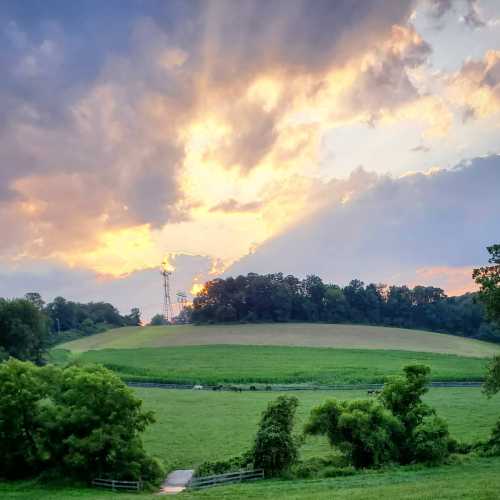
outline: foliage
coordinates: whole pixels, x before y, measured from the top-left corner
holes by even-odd
[[[278,475],[289,468],[297,459],[298,455],[298,439],[293,434],[293,429],[294,419],[299,400],[293,396],[279,396],[276,400],[269,403],[267,408],[263,413],[260,422],[258,431],[252,448],[248,455],[255,468],[263,468],[267,476],[274,476]]]
[[[430,381],[430,368],[422,365],[412,365],[404,368],[405,377],[396,377],[385,384],[380,397],[381,402],[401,421],[403,428],[403,432],[400,438],[399,447],[401,456],[400,457],[401,463],[409,463],[415,460],[415,432],[418,426],[423,423],[425,417],[431,416],[435,413],[429,406],[422,402],[421,398],[428,390],[428,385]]]
[[[29,300],[23,299],[6,300],[0,298],[0,359],[5,359],[10,356],[23,360],[29,360],[37,363],[41,363],[48,344],[49,334],[46,318],[37,306]]]
[[[251,458],[248,453],[239,456],[231,457],[225,460],[209,461],[205,461],[196,468],[195,475],[198,476],[205,476],[221,474],[242,470],[247,467]]]
[[[496,355],[490,362],[483,387],[483,390],[489,398],[496,394],[500,391],[500,356]],[[500,455],[500,419],[499,419],[492,430],[490,437],[484,444],[483,448],[483,452],[488,455]]]
[[[197,323],[266,321],[270,322],[303,321],[313,322],[320,321],[395,326],[430,330],[489,340],[500,340],[495,334],[493,326],[486,321],[483,306],[474,300],[475,294],[466,294],[459,297],[447,297],[441,288],[417,286],[412,289],[405,286],[367,285],[356,279],[343,288],[333,284],[326,284],[317,276],[311,275],[302,280],[290,275],[285,277],[281,273],[262,275],[251,273],[246,276],[231,277],[209,281],[194,299],[191,315],[193,321]]]
[[[330,456],[320,457],[316,456],[299,462],[293,466],[290,472],[290,478],[307,479],[315,478],[334,477],[349,476],[355,474],[356,470],[352,465],[348,465],[344,457],[337,455],[328,455]]]
[[[168,323],[163,314],[157,314],[153,315],[150,321],[150,326],[159,326],[168,324]]]
[[[371,467],[398,461],[398,449],[396,445],[397,437],[402,431],[400,421],[378,402],[371,400],[357,400],[349,402],[339,402],[331,400],[313,410],[309,421],[305,427],[305,434],[316,435],[326,434],[331,445],[338,447],[356,468]]]
[[[277,393],[263,391],[236,393],[225,391],[204,391],[182,390],[169,391],[163,389],[139,388],[134,391],[144,402],[144,407],[155,412],[157,422],[148,427],[143,437],[146,449],[163,460],[169,470],[177,468],[196,467],[204,461],[214,461],[240,455],[249,448],[253,442],[261,414],[269,402],[277,397]],[[424,401],[435,408],[440,416],[446,419],[453,435],[460,441],[471,442],[487,439],[500,411],[500,398],[485,399],[479,388],[433,388],[424,397]],[[311,409],[329,398],[352,400],[366,397],[366,390],[322,391],[293,391],[300,403],[297,409],[295,429],[300,432],[309,415]],[[312,457],[341,456],[330,448],[326,438],[308,437],[300,449],[300,459],[306,461]],[[342,467],[348,463],[344,460],[330,465]],[[452,452],[463,453],[462,444]],[[200,415],[203,415],[203,426],[200,425]]]
[[[9,478],[32,475],[43,472],[62,477],[69,477],[85,480],[108,476],[118,479],[142,480],[146,482],[157,483],[162,477],[162,467],[158,461],[148,456],[142,446],[141,433],[154,421],[152,413],[142,411],[142,403],[118,378],[104,368],[95,366],[79,367],[73,366],[63,369],[50,366],[38,368],[31,364],[12,359],[0,365],[0,385],[2,389],[0,397],[0,475]]]
[[[385,385],[378,401],[366,400],[347,402],[329,401],[313,410],[304,430],[306,434],[327,436],[331,445],[338,447],[356,468],[378,466],[393,462],[404,464],[419,462],[438,463],[448,456],[450,447],[450,438],[446,422],[435,415],[435,411],[423,402],[421,398],[427,391],[430,369],[422,364],[404,367],[405,376],[395,378]]]
[[[483,390],[489,398],[500,391],[500,355],[496,355],[489,363],[485,379],[483,386]]]
[[[473,274],[475,281],[480,287],[478,297],[484,303],[488,317],[500,327],[500,243],[487,248],[490,255],[489,262],[494,265],[474,269]]]
[[[35,292],[30,292],[25,295],[25,299],[35,306],[38,310],[46,316],[51,335],[50,342],[54,344],[71,340],[81,337],[101,333],[111,327],[137,326],[141,324],[140,312],[139,308],[132,308],[130,315],[121,315],[117,309],[111,304],[103,302],[90,302],[86,304],[66,300],[62,297],[57,297],[51,302],[46,305],[39,293]]]
[[[414,462],[421,463],[436,464],[441,463],[446,459],[449,454],[452,443],[450,439],[448,427],[446,421],[439,417],[435,416],[425,417],[416,427],[413,432],[412,440],[413,449],[411,455]]]

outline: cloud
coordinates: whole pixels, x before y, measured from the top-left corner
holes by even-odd
[[[251,272],[281,272],[302,275],[315,273],[330,281],[344,283],[356,276],[366,281],[396,283],[414,280],[416,269],[447,267],[454,268],[470,267],[484,262],[486,245],[493,243],[500,233],[500,219],[492,215],[500,212],[500,198],[497,193],[500,182],[500,155],[474,159],[468,165],[434,172],[430,175],[416,174],[397,179],[381,176],[374,186],[344,204],[334,201],[299,224],[261,246],[254,253],[243,258],[227,271],[229,275]]]
[[[500,112],[500,51],[491,50],[487,52],[482,60],[473,59],[465,62],[460,70],[455,74],[449,77],[447,82],[449,95],[451,101],[463,107],[464,113],[464,119],[469,119],[473,117],[484,117]]]
[[[258,202],[241,203],[233,198],[231,198],[216,205],[210,208],[210,212],[219,212],[232,213],[239,212],[237,213],[246,212],[253,212],[257,210],[262,207],[262,203],[257,201]]]
[[[430,151],[430,148],[424,145],[424,144],[420,144],[410,149],[410,151],[415,152],[421,152],[426,153]]]
[[[86,269],[69,267],[54,261],[37,262],[29,261],[19,265],[0,267],[0,297],[10,298],[23,296],[28,292],[33,291],[40,292],[45,301],[50,301],[57,296],[62,296],[68,299],[82,302],[101,301],[111,302],[123,313],[128,313],[132,307],[140,307],[143,319],[149,320],[151,316],[162,311],[163,295],[159,266],[134,272],[119,278],[100,275]],[[206,256],[175,255],[170,257],[170,261],[174,268],[171,285],[173,302],[175,303],[177,291],[189,292],[194,282],[203,282],[210,278],[210,272],[216,263]]]
[[[61,4],[42,4],[27,10],[15,2],[5,2],[0,9],[0,61],[4,70],[0,88],[0,201],[4,209],[0,222],[6,226],[15,223],[23,228],[0,242],[0,254],[5,258],[22,255],[42,258],[55,257],[76,263],[76,256],[91,254],[84,262],[92,262],[109,235],[147,226],[151,241],[166,228],[205,214],[222,215],[230,210],[210,210],[218,204],[192,192],[200,172],[221,168],[238,173],[238,180],[225,187],[223,199],[236,199],[248,211],[258,208],[265,195],[250,188],[252,199],[237,192],[254,170],[260,178],[290,186],[289,179],[307,169],[315,159],[324,125],[320,114],[337,86],[331,75],[360,71],[359,66],[367,53],[372,53],[340,119],[375,113],[380,107],[394,108],[416,96],[404,70],[422,63],[429,49],[413,30],[394,26],[406,24],[415,2],[391,0],[316,2],[313,9],[306,0],[258,2],[178,2],[138,4],[129,2],[103,4],[92,0],[72,10]],[[317,116],[313,124],[302,121],[311,108]],[[316,90],[322,88],[330,89],[319,102]],[[338,105],[338,100],[330,100],[328,113]]]
[[[466,14],[464,15],[463,20],[465,24],[469,27],[473,29],[484,27],[486,24],[482,19],[479,11],[478,0],[467,0],[468,10]]]

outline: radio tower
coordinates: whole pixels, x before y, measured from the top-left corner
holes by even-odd
[[[173,318],[173,309],[172,302],[170,294],[170,279],[172,272],[166,269],[166,262],[162,263],[161,272],[163,284],[164,297],[163,306],[163,314],[165,319],[167,323],[171,323]]]

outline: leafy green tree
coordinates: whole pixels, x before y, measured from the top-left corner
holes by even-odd
[[[473,274],[474,281],[480,286],[479,294],[479,298],[484,304],[489,318],[500,326],[500,243],[487,248],[490,255],[489,262],[494,265],[474,269]]]
[[[40,311],[43,311],[45,303],[42,298],[39,292],[30,292],[25,294],[25,299],[29,301],[35,305]]]
[[[435,415],[435,411],[423,403],[421,398],[427,390],[430,370],[426,366],[413,365],[404,368],[405,377],[395,377],[385,385],[378,401],[366,400],[347,402],[329,401],[313,410],[305,429],[305,434],[326,435],[331,445],[339,448],[355,467],[365,467],[378,466],[385,463],[396,462],[404,464],[417,462],[438,463],[448,456],[451,442],[446,422]]]
[[[140,309],[138,308],[132,308],[130,314],[126,316],[126,323],[131,326],[140,326],[141,324],[141,316]]]
[[[295,397],[279,396],[275,401],[271,401],[262,415],[257,434],[255,438],[254,444],[249,454],[250,459],[253,463],[254,467],[264,469],[266,475],[270,476],[274,476],[278,475],[289,468],[297,460],[298,454],[298,438],[293,435],[294,419],[299,400]]]
[[[12,356],[22,360],[30,360],[37,363],[41,363],[49,342],[49,331],[46,316],[31,301],[24,299],[16,299],[10,300],[0,299],[0,348],[2,357]]]
[[[339,448],[356,468],[379,466],[387,463],[399,461],[396,435],[402,434],[402,426],[399,420],[379,403],[372,400],[361,400],[346,402],[331,400],[312,410],[310,418],[305,427],[305,433],[311,435],[326,435],[331,445]]]
[[[167,322],[163,314],[155,314],[151,319],[150,321],[150,325],[153,326],[158,326],[165,325],[168,323]]]
[[[142,411],[142,403],[120,379],[105,368],[96,366],[58,368],[51,366],[38,368],[31,364],[14,360],[10,360],[0,366],[0,385],[2,389],[0,397],[0,475],[11,478],[21,475],[30,476],[40,472],[86,480],[90,480],[96,477],[108,477],[158,483],[162,478],[162,468],[160,463],[146,454],[142,445],[141,434],[153,420],[153,413]]]
[[[48,392],[47,387],[40,376],[40,370],[30,363],[26,363],[12,359],[0,364],[0,477],[13,478],[33,475],[40,472],[46,452],[43,446],[43,420],[41,416],[42,410],[39,403],[43,401]]]
[[[496,355],[489,363],[485,379],[483,386],[483,390],[489,398],[494,395],[500,391],[500,355]]]
[[[404,377],[395,377],[384,385],[380,398],[384,406],[388,409],[402,422],[403,432],[399,439],[400,458],[402,463],[410,463],[417,460],[416,451],[416,441],[419,440],[422,450],[424,446],[421,442],[425,435],[430,435],[429,428],[439,429],[447,435],[448,431],[443,429],[440,421],[436,421],[435,411],[422,401],[422,397],[428,390],[428,385],[430,381],[430,368],[423,365],[412,365],[404,367]],[[446,445],[441,453],[446,454]]]

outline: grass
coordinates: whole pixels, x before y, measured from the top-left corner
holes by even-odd
[[[240,454],[248,448],[255,434],[260,416],[269,401],[277,397],[278,393],[256,392],[238,393],[184,390],[136,389],[137,394],[144,402],[145,407],[156,412],[157,422],[148,428],[144,436],[145,445],[149,451],[159,457],[172,468],[191,468],[206,460],[215,460]],[[487,437],[500,414],[500,397],[489,399],[484,396],[479,388],[433,388],[424,398],[448,422],[452,435],[462,441],[470,442]],[[346,399],[367,398],[366,391],[299,391],[294,393],[299,399],[296,428],[300,431],[313,407],[330,398]],[[331,451],[325,437],[309,437],[301,450],[303,458],[326,454]]]
[[[495,500],[499,498],[500,484],[500,458],[480,459],[470,459],[462,464],[450,465],[433,468],[401,468],[388,471],[364,473],[349,477],[303,481],[281,481],[277,480],[214,488],[183,493],[178,496],[179,500],[203,499],[232,500],[244,499],[323,500],[378,500],[382,498],[394,500],[454,500],[458,499]],[[69,499],[90,500],[107,500],[111,498],[122,500],[153,500],[157,495],[144,493],[140,494],[113,493],[86,488],[47,486],[32,482],[23,481],[14,483],[0,483],[0,497],[4,500],[65,500]]]
[[[122,349],[194,345],[232,344],[245,345],[272,345],[297,346],[395,350],[452,354],[463,356],[484,357],[500,352],[500,345],[444,334],[396,328],[355,325],[301,323],[282,323],[280,324],[255,324],[202,326],[186,325],[150,327],[128,327],[116,329],[63,344],[58,347],[80,352],[95,349]]]
[[[78,354],[59,350],[53,350],[53,360],[60,363],[72,358],[85,362],[100,363],[116,371],[127,380],[146,380],[162,382],[215,384],[219,383],[332,384],[381,382],[389,375],[398,374],[406,364],[421,363],[431,366],[434,380],[478,380],[484,376],[487,359],[432,353],[419,353],[411,351],[340,349],[275,346],[258,346],[212,345],[208,346],[190,346],[126,349],[109,349],[93,350]]]
[[[158,420],[145,433],[145,445],[149,451],[161,457],[172,467],[191,467],[204,460],[221,458],[241,453],[248,447],[255,432],[260,414],[269,400],[276,397],[276,393],[220,393],[181,390],[137,389],[137,394],[143,399],[145,408],[155,410]],[[202,499],[319,499],[375,500],[380,498],[401,499],[496,499],[500,490],[500,458],[490,459],[467,458],[464,463],[433,468],[403,468],[363,473],[350,477],[303,481],[272,481],[216,488],[182,494],[179,500]],[[455,389],[431,389],[425,400],[437,409],[438,413],[448,420],[452,434],[459,439],[467,441],[485,438],[500,413],[500,397],[489,400],[476,388],[459,388]],[[151,494],[115,494],[83,487],[46,485],[31,481],[0,483],[0,498],[24,500],[32,499],[49,500],[77,499],[96,500],[115,498],[122,500],[156,498]],[[366,391],[306,391],[295,393],[300,400],[297,423],[299,431],[312,407],[330,397],[345,399],[366,397]],[[302,451],[304,457],[329,453],[325,437],[307,438]]]

